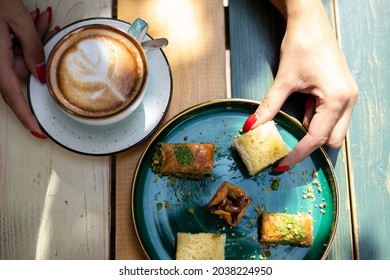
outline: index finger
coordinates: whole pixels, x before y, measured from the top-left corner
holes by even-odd
[[[272,120],[279,111],[288,97],[292,92],[291,87],[284,79],[277,75],[271,87],[266,95],[263,99],[253,115],[249,117],[247,121],[244,125],[244,132],[246,132],[253,128],[255,128],[260,125],[270,120]]]

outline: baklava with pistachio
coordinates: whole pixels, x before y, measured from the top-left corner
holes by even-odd
[[[152,162],[152,168],[153,172],[163,175],[170,175],[181,178],[190,179],[201,179],[204,175],[211,174],[214,166],[214,144],[202,144],[180,143],[159,143],[154,154]]]
[[[312,216],[306,213],[291,214],[283,213],[274,213],[266,212],[262,214],[261,220],[260,243],[267,244],[276,244],[291,245],[303,247],[308,247],[312,245],[313,237],[313,220]]]

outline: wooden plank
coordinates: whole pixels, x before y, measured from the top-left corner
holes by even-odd
[[[358,248],[357,257],[361,259],[390,259],[390,244],[388,240],[390,229],[390,216],[388,212],[390,208],[390,146],[388,138],[390,134],[390,124],[387,118],[390,107],[389,95],[390,83],[388,76],[390,69],[390,54],[388,50],[390,43],[390,23],[388,19],[390,8],[386,0],[367,1],[357,0],[352,6],[344,1],[336,1],[337,12],[338,32],[341,44],[347,60],[358,83],[360,95],[354,110],[350,128],[349,146],[350,152],[350,171],[353,184],[351,191],[354,195],[353,206],[353,215],[356,244]]]
[[[272,84],[277,70],[280,44],[284,33],[284,20],[275,8],[267,1],[235,0],[229,0],[229,18],[231,65],[232,97],[248,98],[260,101],[265,95]],[[340,213],[338,227],[332,248],[327,257],[331,259],[352,259],[353,255],[349,200],[348,178],[346,172],[346,161],[344,149],[339,150],[328,150],[329,156],[334,166],[339,185],[340,199]],[[304,95],[294,94],[281,109],[300,120],[303,116],[304,104]],[[324,0],[323,2],[328,12],[332,24],[334,23],[332,1]]]
[[[229,0],[229,42],[231,54],[231,77],[232,97],[242,97],[260,101],[267,91],[272,83],[277,70],[280,44],[283,36],[284,25],[281,15],[277,13],[271,4],[267,1],[233,0]]]
[[[339,186],[340,198],[339,205],[340,211],[338,227],[332,247],[328,255],[328,259],[343,259],[341,260],[355,259],[356,250],[353,244],[353,235],[350,204],[351,199],[350,188],[350,179],[347,170],[347,155],[348,145],[345,141],[341,149],[332,149],[324,147],[334,167]],[[332,0],[322,0],[324,6],[327,11],[330,22],[334,29],[337,37],[337,30],[335,16],[335,8]],[[348,139],[348,134],[346,138]]]
[[[49,140],[44,141],[34,138],[20,123],[1,99],[0,104],[0,248],[0,259],[107,259],[109,255],[110,197],[110,157],[91,157],[79,155],[65,150]],[[53,17],[52,26],[64,26],[76,20],[92,16],[111,16],[111,1],[105,0],[98,1],[88,0],[84,1],[80,0],[68,1],[50,0],[44,1],[32,0],[24,1],[28,10],[34,11],[38,7],[43,13],[49,5],[53,8]]]
[[[226,97],[224,12],[222,0],[206,1],[187,0],[183,1],[167,0],[163,1],[153,0],[140,1],[134,0],[118,0],[118,18],[131,22],[138,17],[144,18],[150,25],[148,33],[153,37],[167,37],[170,43],[164,50],[171,67],[173,79],[173,95],[169,110],[164,122],[180,112],[193,105],[213,99]],[[116,259],[138,259],[145,258],[135,236],[131,216],[131,207],[130,203],[131,185],[136,165],[146,145],[146,141],[137,147],[117,156],[116,165],[116,246]]]

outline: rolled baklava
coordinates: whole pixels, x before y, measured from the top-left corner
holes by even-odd
[[[159,143],[154,154],[152,162],[152,170],[156,173],[164,175],[172,175],[180,178],[191,179],[201,179],[204,175],[211,174],[214,166],[214,144],[202,144],[180,143]]]

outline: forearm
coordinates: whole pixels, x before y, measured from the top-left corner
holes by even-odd
[[[291,35],[293,34],[296,40],[302,40],[301,43],[306,44],[309,40],[311,44],[316,41],[324,41],[322,40],[332,41],[337,44],[334,32],[329,21],[326,11],[321,0],[270,0],[271,3],[279,10],[286,20],[287,24],[287,32]]]

